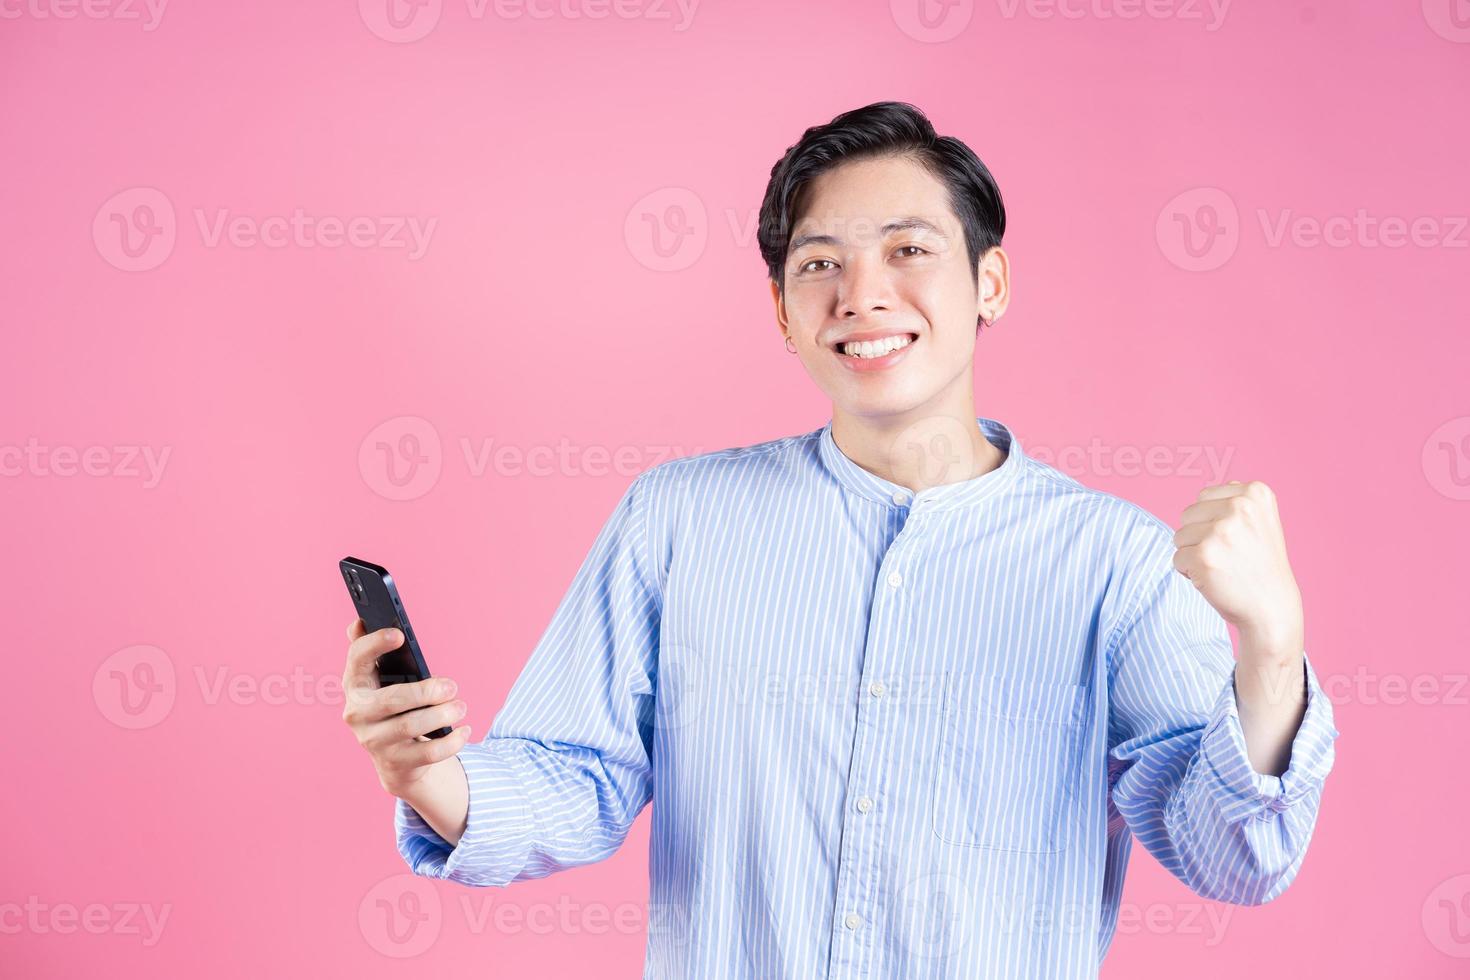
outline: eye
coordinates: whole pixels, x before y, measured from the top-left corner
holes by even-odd
[[[898,251],[901,253],[909,249],[913,249],[915,254],[921,254],[919,253],[927,254],[927,250],[917,245],[907,245],[899,247]]]
[[[826,270],[812,270],[811,267],[820,263],[826,263],[830,266],[836,264],[826,259],[813,259],[799,267],[798,272],[803,273],[809,271],[828,271]]]

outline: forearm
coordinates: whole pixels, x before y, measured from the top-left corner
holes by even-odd
[[[1260,774],[1278,776],[1285,772],[1290,762],[1292,744],[1305,714],[1307,698],[1303,646],[1299,639],[1269,640],[1242,632],[1234,674],[1236,701],[1249,759],[1253,769]]]
[[[469,789],[467,777],[459,758],[455,756],[432,765],[424,776],[409,786],[393,793],[416,811],[430,827],[452,846],[457,845],[466,829],[469,800]]]

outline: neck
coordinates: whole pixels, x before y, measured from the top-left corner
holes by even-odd
[[[917,493],[927,487],[973,479],[993,470],[1004,462],[1006,454],[987,439],[977,423],[972,394],[967,386],[961,397],[953,398],[950,404],[929,403],[901,413],[874,415],[850,414],[833,405],[832,438],[843,454],[870,473]]]

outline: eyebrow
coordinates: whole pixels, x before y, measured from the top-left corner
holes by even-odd
[[[946,243],[949,239],[933,224],[921,218],[915,217],[904,217],[886,223],[879,229],[883,238],[897,231],[910,230],[921,230],[929,232]],[[824,234],[806,234],[793,239],[788,246],[788,253],[793,253],[809,245],[822,245],[839,246],[844,243],[835,236]]]

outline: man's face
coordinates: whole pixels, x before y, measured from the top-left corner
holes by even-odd
[[[793,228],[785,269],[784,299],[771,282],[779,322],[791,338],[807,371],[840,412],[867,417],[898,416],[936,403],[956,385],[970,386],[978,314],[997,316],[997,292],[1003,309],[1005,257],[997,247],[982,265],[981,289],[977,290],[960,222],[951,210],[944,185],[918,163],[904,156],[844,163],[809,184],[807,204]],[[878,357],[852,356],[842,342],[853,338],[873,340],[898,337],[908,345]]]

